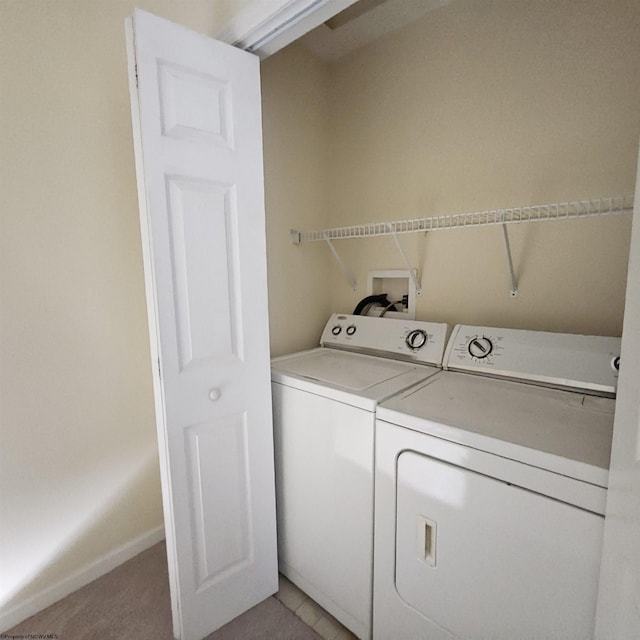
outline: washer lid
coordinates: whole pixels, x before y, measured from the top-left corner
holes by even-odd
[[[323,349],[310,355],[289,358],[277,364],[278,370],[283,372],[300,376],[322,383],[328,383],[338,385],[348,390],[361,391],[392,379],[406,372],[413,367],[393,360],[378,358],[372,358],[354,354],[349,355],[328,349]]]
[[[375,410],[375,404],[435,374],[439,370],[433,367],[325,348],[320,348],[279,358],[272,360],[272,381],[316,393],[371,410]]]
[[[612,399],[459,373],[441,372],[421,385],[389,400],[378,408],[377,417],[383,420],[572,477],[606,487],[607,483],[615,403]]]

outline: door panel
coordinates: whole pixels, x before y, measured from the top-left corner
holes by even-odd
[[[234,572],[242,570],[252,561],[253,551],[250,527],[251,521],[248,496],[248,472],[246,414],[241,414],[220,422],[191,427],[185,430],[188,450],[188,468],[190,472],[190,497],[193,529],[195,534],[194,557],[196,572],[196,587],[198,591]]]
[[[233,186],[213,182],[188,180],[168,176],[169,208],[172,240],[171,257],[175,287],[175,302],[180,364],[182,372],[189,366],[205,365],[215,358],[239,356],[234,328],[242,334],[242,310],[236,297],[233,276],[237,240],[234,221],[237,217]],[[229,274],[225,278],[219,274]]]
[[[178,139],[189,140],[232,148],[232,122],[229,86],[223,79],[173,64],[160,61],[158,65],[160,81],[162,116],[162,134]],[[195,110],[190,107],[195,103],[201,105],[203,109]]]
[[[275,503],[266,285],[266,260],[258,58],[141,11],[136,11],[129,25],[132,108],[155,397],[175,636],[187,640],[202,638],[277,590]]]

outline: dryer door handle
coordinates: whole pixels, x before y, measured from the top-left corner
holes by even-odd
[[[436,522],[424,516],[419,515],[417,518],[417,552],[418,558],[430,566],[435,567],[436,563],[437,526]]]

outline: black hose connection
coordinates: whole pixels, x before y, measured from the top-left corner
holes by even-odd
[[[366,315],[369,310],[372,306],[382,306],[383,310],[380,316],[381,317],[390,310],[397,311],[402,311],[402,306],[399,310],[395,305],[402,305],[402,301],[398,301],[390,302],[388,299],[387,294],[380,294],[376,295],[371,295],[364,298],[356,305],[352,315]]]

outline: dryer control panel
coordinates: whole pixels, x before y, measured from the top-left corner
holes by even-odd
[[[449,330],[447,324],[418,321],[343,314],[333,314],[326,325],[321,337],[321,346],[326,347],[345,349],[391,358],[441,366]]]
[[[443,367],[448,369],[534,382],[556,387],[578,389],[609,395],[615,394],[620,360],[621,339],[616,337],[591,336],[461,325],[456,325],[447,346]]]

